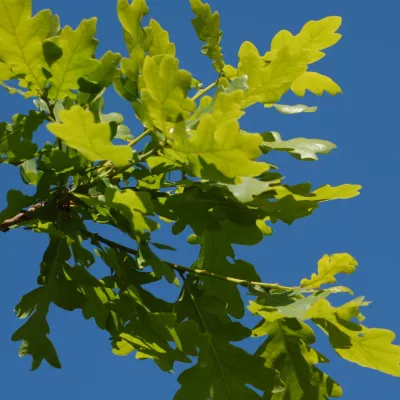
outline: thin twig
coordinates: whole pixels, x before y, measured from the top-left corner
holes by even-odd
[[[195,101],[209,91],[218,85],[218,80],[203,89],[198,91],[191,99],[191,100]]]
[[[278,283],[268,283],[252,281],[245,280],[213,273],[206,270],[185,267],[171,262],[163,261],[164,263],[172,269],[180,273],[186,273],[193,274],[197,276],[203,276],[211,278],[230,282],[234,284],[248,288],[257,286],[266,289],[273,289],[285,291],[291,291],[299,288],[297,287],[291,287],[279,285]],[[95,233],[90,232],[86,230],[82,230],[82,232],[91,237],[95,242],[96,240],[105,244],[112,248],[117,248],[126,252],[133,255],[138,256],[138,251],[105,238]]]

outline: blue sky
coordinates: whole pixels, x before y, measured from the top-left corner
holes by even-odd
[[[357,295],[363,295],[374,302],[365,313],[367,326],[388,328],[400,334],[398,287],[400,276],[399,236],[400,214],[398,210],[400,187],[397,181],[400,113],[398,107],[400,51],[397,30],[400,5],[395,1],[380,2],[368,0],[362,2],[343,0],[324,2],[317,0],[274,2],[258,0],[210,0],[212,7],[220,11],[224,33],[223,47],[226,61],[233,64],[237,63],[237,50],[243,41],[250,40],[265,52],[274,34],[281,29],[288,29],[295,33],[309,20],[331,15],[343,16],[344,23],[341,31],[343,38],[316,67],[318,71],[332,77],[345,90],[342,96],[307,96],[299,102],[320,107],[317,113],[294,116],[284,116],[257,106],[244,119],[245,130],[254,131],[278,130],[284,139],[300,136],[332,140],[339,148],[316,163],[301,163],[282,153],[273,157],[290,184],[310,181],[316,187],[325,184],[357,183],[364,187],[361,196],[355,199],[324,204],[310,217],[296,222],[291,226],[277,225],[273,236],[266,239],[254,249],[239,248],[237,255],[255,264],[263,279],[290,285],[315,271],[317,261],[324,253],[349,252],[357,258],[360,265],[356,274],[342,279],[341,283],[351,286]],[[176,376],[163,373],[149,362],[138,362],[133,357],[119,358],[111,353],[107,334],[98,330],[93,321],[85,321],[79,312],[72,313],[52,309],[50,317],[51,335],[63,364],[63,370],[54,370],[46,365],[34,373],[29,371],[30,360],[17,358],[18,344],[12,343],[9,337],[20,324],[12,312],[21,295],[35,287],[39,264],[47,242],[44,237],[20,231],[0,235],[0,247],[2,274],[0,313],[0,373],[3,378],[0,387],[0,398],[56,400],[117,397],[170,400],[177,388]],[[177,47],[182,66],[206,83],[215,80],[215,75],[209,61],[200,55],[200,46],[191,27],[189,2],[185,0],[147,0],[152,14],[170,34]],[[98,16],[99,56],[108,49],[126,54],[113,0],[33,0],[35,11],[48,7],[61,16],[62,24],[76,27],[81,19]],[[319,335],[318,347],[333,363],[322,368],[343,386],[345,400],[395,398],[400,392],[400,380],[341,360],[328,348],[326,338]],[[0,121],[9,121],[14,113],[29,110],[32,103],[0,92]],[[0,207],[4,207],[6,192],[11,188],[28,189],[19,182],[19,171],[14,167],[1,165]],[[139,127],[128,104],[111,92],[107,97],[107,110],[122,112],[127,125],[137,132]],[[184,239],[174,238],[165,230],[157,236],[159,240],[180,246],[180,253],[172,259],[189,265],[195,255]],[[289,95],[283,100],[286,104],[300,101]]]

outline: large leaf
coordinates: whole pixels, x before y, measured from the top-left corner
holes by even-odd
[[[361,321],[365,318],[360,314],[359,308],[369,304],[363,301],[363,298],[358,298],[339,307],[334,307],[325,299],[321,299],[312,306],[307,313],[307,317],[310,318],[322,328],[325,333],[329,335],[329,339],[332,346],[341,357],[347,360],[369,368],[375,369],[394,376],[400,377],[400,346],[391,343],[396,338],[394,333],[386,329],[368,328],[353,321],[356,318]]]
[[[202,53],[211,59],[215,68],[219,72],[221,72],[224,66],[223,57],[221,50],[220,43],[222,36],[222,32],[220,28],[220,17],[218,12],[212,13],[209,4],[205,4],[200,0],[190,0],[192,10],[196,17],[192,22],[198,37],[205,44],[202,49]]]
[[[35,92],[42,92],[45,86],[46,78],[42,71],[46,64],[42,48],[42,45],[46,38],[51,27],[52,16],[50,10],[44,10],[32,17],[32,9],[31,0],[0,0],[0,59],[13,69],[13,76],[22,75],[24,80],[21,84],[26,87]]]
[[[195,176],[227,183],[240,182],[240,177],[248,176],[254,177],[268,170],[270,166],[265,163],[252,161],[261,155],[260,147],[262,140],[260,135],[254,134],[241,133],[237,120],[229,120],[225,122],[217,123],[211,115],[204,115],[201,119],[197,129],[187,132],[182,124],[176,125],[173,134],[173,141],[170,149],[164,150],[167,156],[182,163],[183,167]]]
[[[278,371],[281,379],[285,385],[285,390],[274,394],[265,394],[263,399],[280,400],[289,399],[326,400],[330,397],[336,398],[341,397],[342,393],[341,387],[327,375],[317,368],[315,364],[330,362],[328,359],[309,346],[315,342],[315,337],[312,329],[303,323],[292,318],[288,318],[264,325],[262,330],[257,330],[257,336],[269,335],[267,339],[255,353],[265,359],[265,366]]]
[[[51,132],[66,143],[70,147],[77,150],[88,159],[92,161],[105,160],[111,160],[115,165],[119,166],[126,165],[132,157],[132,150],[127,146],[115,146],[110,142],[111,132],[109,124],[105,123],[95,123],[94,117],[92,113],[78,106],[74,106],[69,110],[62,110],[59,114],[62,123],[50,123],[46,126]]]
[[[72,91],[79,89],[78,80],[86,77],[98,68],[100,62],[92,57],[98,42],[94,38],[96,31],[97,18],[93,18],[89,20],[83,20],[75,31],[68,26],[64,27],[59,38],[57,45],[61,48],[62,54],[60,58],[50,65],[51,76],[50,80],[51,86],[49,90],[49,98],[57,100],[67,97],[77,97]]]
[[[182,385],[173,400],[193,399],[200,400],[216,399],[233,400],[248,399],[261,400],[261,396],[256,393],[253,388],[263,391],[273,390],[278,382],[274,371],[265,366],[262,358],[248,353],[242,349],[232,345],[230,341],[239,341],[249,337],[251,331],[237,322],[233,322],[226,316],[225,303],[205,292],[203,286],[198,286],[190,280],[186,280],[183,293],[177,305],[179,318],[183,320],[187,318],[191,321],[195,321],[202,336],[192,336],[192,344],[200,349],[197,365],[183,372],[177,381]]]
[[[303,279],[301,282],[301,286],[305,288],[320,288],[323,284],[335,283],[336,281],[335,275],[341,273],[349,274],[353,273],[358,265],[357,261],[349,254],[344,253],[342,254],[324,255],[318,263],[318,274],[312,274],[311,279]]]

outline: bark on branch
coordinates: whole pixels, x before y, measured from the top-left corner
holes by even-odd
[[[6,220],[0,224],[0,231],[5,232],[7,232],[10,228],[11,227],[15,225],[19,225],[25,222],[34,218],[34,215],[33,215],[36,210],[42,206],[42,203],[37,203],[31,207],[27,210],[20,213],[11,218]]]

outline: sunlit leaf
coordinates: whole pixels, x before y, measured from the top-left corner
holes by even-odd
[[[335,283],[336,281],[335,275],[341,273],[349,274],[353,273],[358,265],[357,261],[349,254],[344,253],[342,254],[324,255],[318,263],[318,274],[312,274],[311,279],[303,279],[301,282],[301,286],[305,288],[320,288],[323,284]]]
[[[93,114],[78,106],[74,106],[69,110],[64,110],[60,112],[60,118],[63,123],[50,123],[46,126],[52,133],[65,142],[68,146],[77,150],[88,159],[93,161],[102,160],[111,160],[116,166],[126,165],[132,157],[132,152],[130,148],[126,146],[115,146],[110,141],[111,132],[110,127],[107,123],[95,123]]]
[[[262,135],[264,140],[261,147],[264,152],[268,152],[269,150],[288,151],[293,157],[304,160],[318,160],[317,154],[329,154],[332,150],[336,148],[336,145],[331,142],[325,140],[302,138],[296,138],[285,141],[281,139],[280,133],[275,132],[267,132]]]
[[[82,21],[75,31],[68,26],[63,28],[57,44],[63,53],[60,58],[50,65],[51,76],[50,80],[51,86],[49,90],[49,98],[57,100],[67,97],[75,98],[76,96],[72,91],[77,90],[79,86],[78,82],[80,78],[85,78],[95,71],[99,65],[99,61],[93,58],[93,54],[98,42],[94,39],[97,21],[96,17],[91,19]]]
[[[220,43],[222,36],[222,32],[220,29],[220,17],[218,12],[212,13],[208,3],[204,3],[200,0],[190,0],[192,10],[196,17],[192,22],[198,37],[205,44],[202,49],[202,53],[204,54],[212,60],[215,68],[219,72],[221,72],[224,66],[223,57],[221,50]]]
[[[303,97],[307,90],[317,95],[322,95],[324,91],[332,95],[341,94],[342,92],[341,88],[330,78],[324,75],[315,72],[311,72],[307,71],[295,80],[294,81],[290,89],[297,95]]]
[[[45,86],[46,78],[42,71],[46,64],[42,48],[43,43],[47,37],[51,26],[52,16],[50,10],[44,10],[32,17],[32,9],[31,0],[2,0],[0,3],[0,59],[12,68],[13,75],[23,75],[22,86],[27,87],[32,91],[37,92],[42,92]]]

